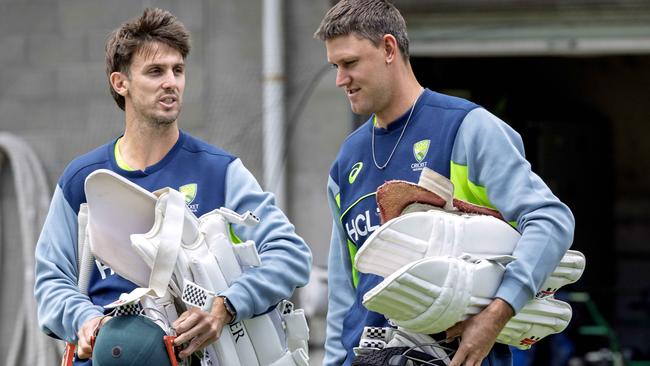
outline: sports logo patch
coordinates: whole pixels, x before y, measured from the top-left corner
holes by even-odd
[[[531,346],[533,345],[541,339],[541,337],[533,336],[529,337],[531,338],[524,338],[524,339],[520,341],[520,345],[525,346]]]
[[[196,197],[198,187],[196,183],[190,183],[179,187],[179,192],[183,193],[185,197],[185,203],[188,205],[193,202]]]
[[[363,167],[363,163],[361,162],[357,162],[352,168],[352,169],[349,175],[349,183],[352,184],[353,184]]]
[[[418,163],[422,162],[422,161],[426,156],[427,155],[430,144],[430,140],[426,139],[415,143],[413,146],[413,152],[414,156]]]

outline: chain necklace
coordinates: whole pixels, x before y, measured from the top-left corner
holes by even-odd
[[[371,145],[372,149],[372,153],[373,161],[375,165],[379,170],[383,170],[389,163],[393,156],[399,144],[410,121],[412,114],[417,103],[420,98],[424,92],[424,88],[420,93],[413,104],[410,111],[405,124],[395,145],[392,150],[387,160],[383,165],[379,165],[377,162],[375,150],[375,138],[374,127],[373,125],[372,132]]]

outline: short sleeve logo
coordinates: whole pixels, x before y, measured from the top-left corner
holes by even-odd
[[[354,183],[358,175],[362,169],[363,167],[363,163],[361,162],[357,162],[352,168],[349,175],[349,183],[352,184]]]
[[[427,155],[430,144],[430,140],[426,139],[415,143],[413,146],[413,152],[414,156],[418,163],[422,162],[426,156]]]

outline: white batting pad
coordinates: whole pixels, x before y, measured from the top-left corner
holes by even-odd
[[[91,250],[94,256],[98,258],[123,277],[142,287],[149,287],[149,281],[150,269],[131,247],[130,235],[134,233],[143,233],[150,230],[154,222],[154,209],[157,200],[156,196],[109,170],[101,169],[90,174],[85,181],[85,189],[88,206],[88,233]]]
[[[429,256],[452,256],[456,257],[466,254],[474,258],[482,258],[503,255],[511,255],[520,237],[519,233],[503,221],[490,216],[477,216],[459,215],[438,210],[406,214],[391,220],[379,228],[368,238],[355,257],[355,266],[361,272],[374,274],[386,277],[405,265]],[[551,296],[560,288],[578,280],[584,271],[586,261],[584,256],[580,251],[569,250],[563,257],[560,263],[540,288],[537,297],[541,298]]]
[[[409,331],[426,334],[430,334],[445,331],[458,322],[478,313],[490,303],[500,284],[504,270],[503,264],[484,259],[474,263],[451,257],[429,257],[403,267],[366,294],[363,303],[366,308],[383,314],[397,325]],[[497,342],[514,346],[523,349],[527,349],[541,339],[551,334],[559,333],[567,327],[572,315],[571,307],[565,302],[548,297],[541,299],[535,298],[527,303],[516,316],[509,321],[497,338]]]
[[[384,224],[371,235],[357,253],[355,259],[355,266],[361,272],[374,274],[386,277],[402,266],[425,257],[436,256],[450,256],[457,257],[463,254],[469,254],[473,257],[487,257],[495,255],[511,254],[520,237],[519,233],[506,223],[492,216],[474,216],[462,215],[436,210],[425,212],[416,212],[397,217]]]
[[[231,281],[240,276],[242,272],[228,234],[228,221],[216,210],[197,219],[190,220],[193,229],[200,233],[194,241],[179,243],[182,250],[178,253],[174,270],[175,276],[185,293],[192,284],[196,285],[211,294],[215,294],[228,288]],[[211,353],[216,356],[219,365],[228,366],[246,365],[259,366],[268,365],[280,360],[291,361],[292,357],[286,357],[286,350],[282,343],[282,338],[271,317],[272,313],[251,319],[247,319],[228,326],[213,345],[215,352]],[[132,234],[131,240],[134,247],[153,268],[164,259],[158,256],[151,262],[153,253],[157,253],[165,246],[164,233],[167,225],[174,225],[173,221],[165,221],[165,216],[161,212],[165,211],[164,200],[165,196],[161,195],[157,207],[156,220],[151,230],[144,234]],[[211,251],[218,246],[221,252],[218,259]],[[210,300],[201,305],[206,308],[212,304]],[[154,268],[151,277],[155,278],[158,274]],[[177,227],[182,226],[176,222]]]
[[[370,310],[384,314],[396,324],[410,331],[429,334],[445,331],[459,321],[477,313],[491,301],[501,281],[505,267],[499,263],[487,260],[480,260],[475,263],[452,257],[429,257],[404,266],[364,295],[363,305]]]
[[[253,226],[260,220],[250,213],[239,215],[227,209],[217,209],[197,219],[185,205],[182,194],[171,188],[160,190],[153,194],[108,170],[97,170],[86,179],[86,192],[88,200],[88,225],[91,250],[95,256],[106,263],[118,274],[143,287],[150,287],[157,295],[156,299],[166,296],[185,297],[185,301],[208,310],[214,295],[229,287],[230,283],[242,274],[242,265],[249,267],[260,264],[254,243],[250,242],[236,252],[229,236],[229,222]],[[264,366],[268,365],[281,366],[307,365],[306,349],[287,349],[285,324],[278,310],[227,326],[217,341],[206,348],[211,363],[223,366]],[[297,332],[299,316],[292,317],[294,333],[292,339],[297,342],[306,332]],[[237,262],[240,256],[244,263]],[[172,291],[167,293],[168,285]]]

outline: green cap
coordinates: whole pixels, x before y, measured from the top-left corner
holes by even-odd
[[[107,321],[100,329],[93,348],[92,360],[94,366],[122,366],[149,365],[164,366],[171,365],[165,346],[163,337],[166,335],[162,328],[149,319],[143,316],[130,315],[126,316],[115,317]]]

